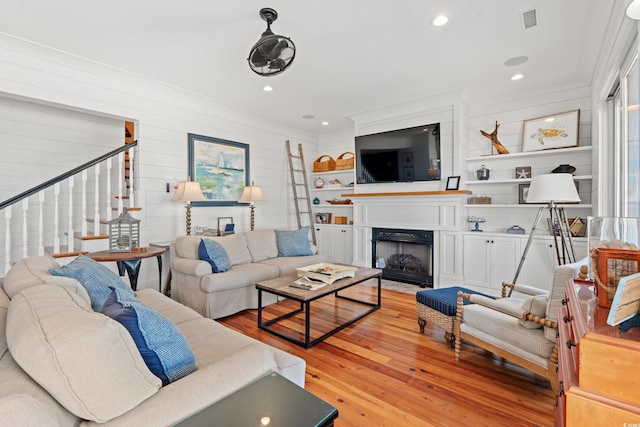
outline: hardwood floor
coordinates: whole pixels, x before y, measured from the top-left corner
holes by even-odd
[[[257,310],[251,310],[218,320],[226,326],[305,359],[307,363],[306,389],[339,409],[338,426],[552,426],[553,422],[554,395],[547,380],[493,355],[463,342],[461,362],[455,363],[453,350],[446,347],[443,330],[428,324],[424,334],[420,334],[415,311],[415,295],[382,289],[382,308],[307,350],[257,328]],[[332,322],[340,321],[345,312],[350,316],[362,308],[346,301],[338,300],[331,296],[312,303],[312,336],[318,336],[329,328]],[[292,301],[285,300],[268,307],[268,318],[296,308]],[[373,286],[359,286],[351,290],[353,296],[373,298]],[[301,330],[301,317],[285,321],[285,328]]]

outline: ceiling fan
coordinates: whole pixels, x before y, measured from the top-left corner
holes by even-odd
[[[296,51],[295,45],[291,39],[285,36],[277,35],[272,32],[270,26],[277,19],[278,15],[274,9],[270,8],[264,8],[260,10],[260,15],[263,20],[267,22],[267,28],[260,38],[251,49],[248,59],[249,67],[256,73],[262,76],[273,76],[281,73],[289,67],[294,60]]]

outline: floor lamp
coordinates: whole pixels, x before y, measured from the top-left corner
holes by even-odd
[[[263,201],[267,201],[260,187],[255,186],[253,180],[250,186],[246,186],[244,189],[240,199],[237,201],[240,203],[250,203],[250,230],[253,231],[254,229],[254,221],[255,217],[254,210],[254,202]]]
[[[196,201],[205,201],[206,199],[203,194],[199,183],[195,181],[191,181],[190,178],[186,181],[180,182],[177,187],[176,192],[172,200],[186,202],[185,209],[186,207],[186,235],[191,235],[191,202]]]
[[[569,227],[563,207],[556,205],[560,203],[570,203],[581,202],[572,175],[564,173],[551,173],[532,177],[526,203],[544,203],[548,205],[540,207],[535,220],[512,283],[515,284],[519,275],[531,244],[545,210],[548,210],[553,231],[554,243],[557,259],[559,265],[575,262],[575,256]]]

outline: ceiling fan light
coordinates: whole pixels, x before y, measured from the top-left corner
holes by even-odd
[[[288,68],[295,58],[295,45],[291,39],[285,36],[277,35],[271,31],[270,26],[277,18],[277,12],[269,8],[265,8],[260,11],[261,18],[267,22],[267,29],[263,32],[261,37],[254,45],[251,49],[247,60],[251,69],[257,74],[264,76],[271,76],[279,74]]]

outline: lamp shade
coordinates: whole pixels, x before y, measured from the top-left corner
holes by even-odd
[[[577,191],[572,175],[564,173],[551,173],[532,177],[526,203],[551,203],[549,202],[559,203],[580,202],[580,198]]]
[[[201,188],[199,183],[195,181],[184,181],[179,183],[175,194],[172,200],[175,201],[205,201],[206,199],[202,192]]]
[[[626,10],[626,15],[630,18],[636,20],[640,20],[640,0],[633,0],[628,6]]]
[[[267,201],[260,187],[254,185],[253,181],[251,186],[245,186],[242,194],[238,202],[243,203],[249,203],[260,201]]]

